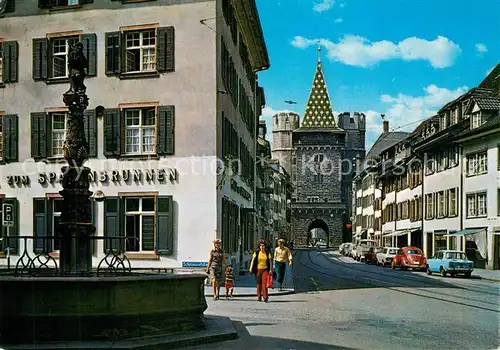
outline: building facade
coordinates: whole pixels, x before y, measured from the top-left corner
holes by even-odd
[[[272,158],[278,160],[280,164],[288,174],[292,174],[292,160],[293,154],[292,131],[299,128],[299,115],[293,112],[280,112],[272,117],[272,135],[273,139]]]
[[[481,84],[443,106],[436,115],[422,122],[413,132],[382,151],[375,175],[376,181],[382,189],[382,244],[401,247],[410,245],[422,248],[427,257],[432,257],[436,251],[443,249],[457,249],[466,252],[477,268],[499,269],[500,265],[499,249],[500,241],[500,171],[499,145],[500,135],[500,65],[498,65]],[[355,194],[360,205],[365,195],[362,185],[363,172],[359,173]],[[364,219],[356,217],[356,239],[365,227],[357,222]],[[358,205],[357,214],[363,214]]]
[[[179,3],[165,0],[136,2],[116,1],[80,1],[77,6],[65,1],[55,8],[50,1],[17,1],[0,22],[1,44],[3,54],[0,105],[2,125],[2,163],[1,196],[5,202],[16,203],[17,221],[8,234],[39,237],[56,236],[61,203],[59,183],[68,112],[62,102],[62,94],[68,89],[67,66],[69,48],[75,41],[81,41],[89,63],[86,82],[90,104],[86,113],[85,128],[90,157],[87,164],[93,171],[90,181],[94,197],[94,221],[97,237],[127,236],[124,251],[135,267],[168,267],[199,266],[205,263],[214,238],[221,238],[231,262],[236,266],[246,259],[256,237],[254,208],[255,198],[255,159],[258,117],[264,104],[263,91],[258,85],[256,72],[268,68],[269,62],[254,0],[237,2],[192,0]],[[27,240],[28,251],[58,256],[57,240],[47,245],[41,240]],[[95,266],[110,247],[103,240],[97,240],[94,255]],[[15,240],[19,251],[25,243]],[[239,159],[238,165],[230,164],[231,159]]]
[[[318,60],[312,86],[304,117],[299,128],[293,131],[292,136],[293,155],[292,160],[292,175],[294,190],[294,195],[292,199],[292,238],[295,246],[305,246],[312,245],[319,241],[331,247],[339,246],[344,240],[350,210],[348,206],[349,192],[344,190],[345,186],[351,187],[351,182],[353,169],[350,160],[346,158],[357,152],[364,156],[364,143],[365,115],[357,114],[352,117],[343,114],[340,118],[342,124],[349,128],[349,132],[339,127],[339,123],[334,116],[326,84],[321,59]],[[346,137],[349,141],[348,148],[346,144]],[[312,238],[313,229],[315,233]]]

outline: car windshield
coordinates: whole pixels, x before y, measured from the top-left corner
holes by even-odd
[[[383,248],[378,247],[375,249],[376,253],[379,253],[383,251]]]
[[[388,252],[388,254],[396,254],[397,250],[395,249],[389,249]]]
[[[448,259],[460,259],[465,260],[466,258],[466,257],[465,253],[461,252],[449,252],[445,254],[445,258]]]
[[[415,249],[409,249],[408,251],[407,249],[407,254],[414,255],[420,255],[423,253],[419,250]]]

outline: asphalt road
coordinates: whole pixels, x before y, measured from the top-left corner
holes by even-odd
[[[194,347],[192,349],[393,349],[498,349],[500,332],[500,287],[498,283],[483,280],[432,276],[419,272],[393,270],[360,263],[332,251],[298,251],[294,259],[294,283],[297,294],[271,298],[269,303],[260,303],[251,298],[236,298],[232,300],[209,301],[208,314],[232,317],[241,337],[233,341]]]

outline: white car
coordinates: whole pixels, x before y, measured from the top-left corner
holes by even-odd
[[[355,259],[359,261],[364,261],[365,259],[365,254],[368,253],[368,252],[371,247],[375,247],[377,242],[375,240],[363,239],[362,238],[356,248],[356,252]]]
[[[390,266],[395,255],[396,255],[399,248],[395,247],[384,247],[382,251],[382,252],[376,254],[377,260],[377,265],[380,266],[384,267],[388,264]]]

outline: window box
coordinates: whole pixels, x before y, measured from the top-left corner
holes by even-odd
[[[71,46],[80,40],[84,47],[83,52],[88,61],[88,67],[86,70],[87,77],[93,77],[97,76],[97,38],[96,34],[82,34],[76,33],[63,36],[33,39],[33,79],[36,81],[44,81],[49,84],[69,83],[68,72],[68,55]]]
[[[18,161],[18,135],[19,131],[18,122],[18,115],[0,115],[0,162],[9,163]]]
[[[111,250],[133,254],[152,254],[168,256],[173,254],[173,244],[174,240],[173,225],[173,203],[172,196],[163,196],[147,195],[146,194],[139,196],[106,197],[104,204],[105,219],[104,226],[104,237],[120,237],[124,235],[128,238],[125,242],[118,240],[105,240],[104,244],[105,252],[109,252]]]
[[[158,77],[161,72],[173,72],[175,69],[175,34],[174,27],[149,27],[139,28],[135,26],[130,29],[124,29],[118,32],[112,32],[106,33],[105,42],[106,53],[105,54],[106,60],[105,67],[107,76],[117,76],[122,79]]]
[[[174,155],[175,135],[175,111],[174,106],[144,106],[142,107],[137,107],[117,109],[106,109],[104,120],[104,156],[109,157],[146,157],[168,155]],[[145,143],[143,138],[147,139]]]
[[[31,156],[36,160],[51,158],[58,159],[63,158],[62,148],[66,135],[68,113],[62,110],[58,112],[39,112],[31,113]],[[83,119],[86,139],[88,143],[88,158],[97,157],[97,122],[94,110],[85,110]]]
[[[17,41],[6,41],[4,42],[0,42],[0,87],[5,87],[5,84],[18,82],[19,62],[19,45]]]

